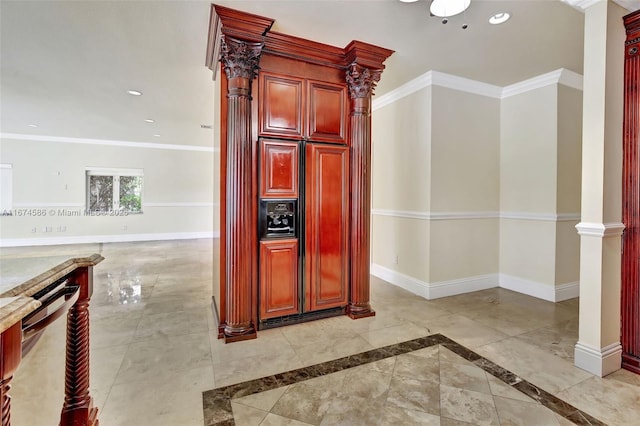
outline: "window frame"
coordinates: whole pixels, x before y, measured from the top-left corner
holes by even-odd
[[[111,212],[120,212],[128,214],[143,214],[143,203],[142,203],[144,192],[144,169],[110,168],[87,167],[85,170],[85,211],[90,213],[107,214]],[[112,193],[112,204],[110,210],[90,210],[91,203],[90,182],[91,176],[110,176],[113,178]],[[142,178],[140,192],[140,211],[125,210],[120,208],[120,179],[123,177],[138,177]]]

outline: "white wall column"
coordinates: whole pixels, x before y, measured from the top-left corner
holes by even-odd
[[[610,1],[600,0],[585,9],[582,176],[581,222],[576,227],[580,235],[580,299],[579,340],[575,348],[575,365],[601,377],[619,369],[621,365],[620,314],[621,236],[624,227],[621,222],[622,186],[622,132],[623,110],[624,47],[625,33],[622,18],[628,11]]]

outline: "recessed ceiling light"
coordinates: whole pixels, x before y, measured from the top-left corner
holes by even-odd
[[[127,93],[134,96],[141,96],[142,94],[142,92],[135,90],[128,90]]]
[[[152,119],[145,119],[144,121],[148,123],[153,123],[156,122]]]
[[[510,14],[506,12],[500,12],[502,13],[497,13],[490,17],[489,19],[489,23],[495,25],[501,24],[505,22],[510,18]]]
[[[159,134],[155,134],[152,136],[157,137],[161,137],[161,135]]]
[[[28,127],[35,128],[39,127],[35,124],[28,124]]]

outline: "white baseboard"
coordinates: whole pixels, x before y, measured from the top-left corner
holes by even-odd
[[[0,247],[37,246],[75,244],[125,242],[148,241],[170,240],[191,239],[201,239],[216,238],[215,232],[184,232],[180,233],[165,233],[131,234],[101,235],[85,236],[77,236],[42,238],[0,239]],[[217,237],[219,237],[219,232],[217,232]]]
[[[498,278],[498,274],[487,274],[446,281],[442,281],[429,284],[429,299],[434,299],[483,290],[498,287],[499,282]]]
[[[370,266],[370,273],[375,276],[383,280],[406,290],[410,292],[423,297],[429,300],[429,287],[428,283],[379,265],[372,263]]]
[[[498,274],[492,274],[462,278],[454,280],[429,283],[419,280],[415,278],[376,264],[371,264],[371,274],[390,283],[429,300],[491,288],[498,286]]]
[[[622,348],[620,342],[616,342],[603,348],[596,348],[578,341],[575,347],[574,354],[574,358],[575,366],[600,377],[603,377],[621,368],[622,358]]]
[[[555,286],[555,302],[559,302],[579,297],[580,295],[580,288],[579,281],[572,282],[558,285]]]
[[[428,283],[377,264],[371,263],[371,274],[390,283],[429,300],[482,290],[496,287],[500,287],[552,302],[558,302],[579,297],[579,281],[554,286],[524,279],[506,274],[491,274],[467,277],[448,281]]]
[[[579,296],[579,281],[557,285],[551,285],[525,279],[502,273],[499,273],[499,287],[525,294],[545,300],[553,302],[558,302],[574,298]]]

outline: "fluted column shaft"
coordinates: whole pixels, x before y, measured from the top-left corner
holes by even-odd
[[[224,36],[222,43],[221,58],[228,79],[227,98],[227,142],[226,207],[226,320],[224,331],[226,341],[238,340],[256,337],[256,329],[252,319],[253,296],[256,256],[255,252],[256,230],[254,212],[254,204],[251,126],[251,84],[256,72],[263,43],[249,43]]]
[[[370,305],[370,223],[371,201],[371,97],[376,83],[380,78],[381,70],[370,70],[353,63],[348,68],[346,78],[351,99],[350,118],[350,129],[351,207],[350,250],[351,262],[350,297],[347,313],[352,318],[358,318],[376,315]]]

